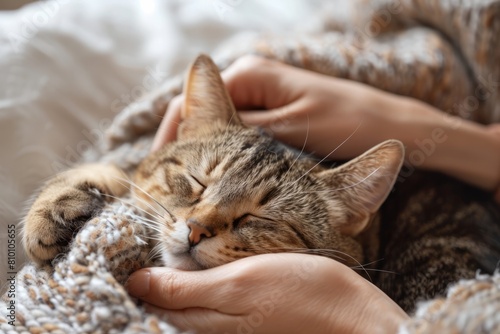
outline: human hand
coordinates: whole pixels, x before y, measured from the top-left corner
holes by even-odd
[[[398,97],[353,81],[330,77],[255,56],[245,56],[237,61],[221,74],[242,121],[251,125],[257,125],[267,130],[276,138],[284,142],[320,156],[341,159],[347,159],[357,156],[373,146],[387,139],[391,139],[391,130],[395,128],[393,123],[394,113],[387,112],[386,104]],[[177,127],[181,119],[180,115],[183,99],[182,95],[172,100],[153,144],[154,151],[165,143],[175,139]]]
[[[407,319],[407,315],[388,297],[374,286],[349,268],[333,260],[317,256],[301,254],[267,254],[245,258],[225,265],[202,271],[187,272],[168,268],[148,268],[139,270],[132,275],[127,284],[130,294],[139,298],[145,302],[147,310],[160,316],[166,316],[169,322],[183,330],[193,330],[198,333],[385,333],[396,332],[399,325]]]
[[[349,159],[359,155],[368,149],[387,139],[399,139],[405,146],[406,163],[411,166],[442,172],[489,191],[495,191],[500,203],[500,143],[497,124],[489,127],[448,115],[423,102],[411,98],[395,95],[357,82],[326,76],[255,56],[245,56],[238,60],[222,73],[223,79],[243,122],[265,128],[277,139],[318,156],[340,159]],[[156,150],[166,143],[175,139],[183,100],[181,95],[172,100],[156,136],[152,149]]]

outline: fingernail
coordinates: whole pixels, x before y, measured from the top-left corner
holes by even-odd
[[[145,296],[149,294],[150,286],[150,272],[143,270],[144,271],[139,271],[132,274],[127,282],[125,286],[129,293],[131,295],[138,298]]]

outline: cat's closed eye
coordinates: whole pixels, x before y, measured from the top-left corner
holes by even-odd
[[[251,218],[251,215],[249,214],[245,214],[241,216],[233,221],[233,229],[235,230],[239,228],[241,226],[246,223],[248,223]]]
[[[268,230],[272,229],[277,226],[277,222],[270,218],[258,216],[251,214],[247,213],[233,221],[233,229],[235,230],[250,226],[255,227],[267,227]]]
[[[186,85],[183,121],[178,130],[177,140],[143,161],[138,169],[135,181],[167,209],[174,219],[156,223],[161,231],[160,242],[164,264],[181,269],[194,269],[209,268],[233,261],[243,256],[233,250],[245,248],[252,251],[245,256],[292,249],[329,248],[363,261],[362,247],[353,239],[360,233],[368,228],[371,217],[381,204],[390,190],[403,159],[402,144],[394,142],[388,142],[335,169],[326,169],[304,156],[298,155],[259,130],[245,125],[240,120],[225,88],[216,66],[207,57],[200,57],[192,67]],[[374,168],[379,172],[373,175]]]
[[[205,184],[200,181],[200,179],[190,174],[186,177],[192,182],[190,182],[192,187],[192,192],[191,196],[197,199],[198,200],[201,198],[205,191],[207,187]]]
[[[190,175],[193,180],[200,185],[203,189],[204,190],[208,187],[203,183],[196,177],[192,175]]]

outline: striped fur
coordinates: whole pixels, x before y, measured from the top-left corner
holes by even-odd
[[[231,126],[210,136],[184,141],[168,146],[148,158],[139,166],[134,182],[140,189],[134,189],[134,195],[139,197],[137,204],[151,213],[151,219],[157,219],[157,213],[162,213],[164,220],[161,225],[165,264],[186,269],[206,268],[216,266],[250,255],[299,249],[332,249],[332,257],[353,265],[364,260],[362,248],[355,240],[356,236],[369,226],[368,222],[372,214],[359,215],[349,209],[354,204],[345,202],[359,192],[355,187],[345,189],[368,175],[373,170],[371,166],[364,166],[365,171],[351,166],[352,172],[365,173],[356,175],[349,173],[350,168],[344,168],[337,173],[331,173],[308,158],[299,158],[292,152],[269,137],[261,135],[257,130]],[[186,224],[189,219],[195,219],[211,231],[213,236],[205,239],[192,249],[189,245]],[[401,152],[398,142],[389,142],[370,154],[380,156],[387,151],[393,151],[394,157]],[[357,224],[364,224],[359,230],[349,228]],[[341,171],[352,178],[341,178]],[[369,180],[357,187],[368,187]],[[349,233],[342,233],[343,230],[355,230]],[[169,214],[165,213],[163,207],[168,208]]]
[[[441,175],[416,174],[398,187],[381,207],[392,188],[403,160],[403,146],[397,141],[384,142],[357,158],[334,169],[325,168],[314,159],[290,149],[257,129],[244,126],[238,118],[214,64],[207,57],[201,56],[194,62],[185,87],[186,98],[177,140],[146,158],[138,167],[133,176],[131,192],[135,205],[145,212],[144,222],[149,225],[158,253],[166,266],[190,270],[209,268],[252,255],[273,252],[302,252],[327,256],[353,267],[375,261],[374,267],[381,272],[371,274],[371,280],[407,311],[412,311],[416,301],[444,293],[448,284],[462,278],[473,278],[478,269],[491,274],[500,258],[499,227],[500,211],[487,195]],[[47,262],[66,249],[73,236],[86,221],[97,214],[111,196],[122,196],[129,190],[122,180],[128,176],[116,167],[103,165],[85,165],[61,174],[47,183],[27,214],[23,234],[24,246],[29,256],[36,262]]]
[[[209,58],[202,55],[193,63],[185,87],[185,102],[177,140],[145,159],[135,171],[132,193],[136,205],[148,214],[165,265],[185,269],[198,269],[216,266],[248,256],[270,252],[299,251],[326,255],[350,265],[357,265],[366,260],[365,249],[373,249],[378,224],[371,223],[378,209],[391,189],[403,161],[403,147],[398,141],[388,141],[379,145],[358,158],[336,169],[325,169],[315,160],[296,153],[257,129],[243,126],[224,87],[217,68]],[[123,173],[113,166],[88,165],[65,173],[48,183],[30,210],[25,223],[24,237],[26,251],[32,259],[38,262],[49,261],[66,247],[72,236],[86,221],[102,208],[107,195],[119,196],[126,192],[123,185]],[[365,240],[371,240],[372,247],[362,247]],[[199,232],[195,241],[191,238],[195,231]]]
[[[360,234],[364,233],[376,235],[376,224],[371,224],[371,220],[389,192],[404,158],[402,146],[398,141],[387,141],[355,160],[333,170],[325,169],[314,160],[296,153],[258,130],[242,125],[226,92],[215,65],[206,56],[200,56],[192,66],[185,88],[186,98],[183,111],[183,122],[178,132],[179,140],[147,158],[139,166],[133,182],[139,187],[132,190],[138,199],[137,204],[150,213],[151,220],[158,220],[161,213],[159,245],[165,265],[186,269],[197,269],[213,267],[247,256],[272,252],[293,251],[317,252],[331,257],[350,265],[357,265],[366,260]],[[188,240],[191,229],[186,227],[189,221],[205,231],[199,243],[193,246]]]

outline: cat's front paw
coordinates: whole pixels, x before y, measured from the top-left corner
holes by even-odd
[[[56,179],[43,190],[29,211],[26,217],[23,235],[24,247],[29,257],[37,263],[42,263],[50,261],[67,248],[74,235],[84,224],[101,211],[105,203],[103,192],[92,183],[84,182],[74,184]]]

